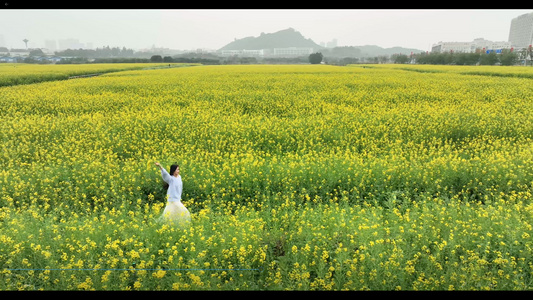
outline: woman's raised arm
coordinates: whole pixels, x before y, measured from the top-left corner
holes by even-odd
[[[163,168],[159,162],[154,163],[160,168],[162,177],[163,179],[166,183],[170,183],[171,177],[169,173]]]

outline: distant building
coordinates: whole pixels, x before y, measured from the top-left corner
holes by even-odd
[[[265,52],[264,49],[256,50],[248,50],[242,49],[244,50],[222,50],[218,53],[223,56],[233,56],[252,57],[263,57]]]
[[[238,50],[220,50],[216,52],[222,56],[230,56],[253,57],[273,57],[271,56],[280,57],[289,57],[306,56],[311,54],[314,52],[314,48],[301,47],[289,47],[285,48],[262,49],[258,50],[244,50],[246,49]]]
[[[525,48],[530,46],[533,42],[533,13],[527,13],[529,14],[524,14],[512,19],[511,24],[509,35],[509,41],[513,47],[518,48]]]
[[[45,49],[49,50],[47,51],[54,53],[52,52],[57,51],[57,44],[56,40],[45,40]]]
[[[30,51],[26,49],[11,49],[10,51],[10,55],[13,57],[25,57],[29,56]]]
[[[274,48],[273,55],[276,56],[303,56],[312,54],[314,49],[313,48],[301,47],[289,47],[287,48]]]
[[[7,62],[9,63],[16,62],[16,58],[13,57],[3,56],[1,57],[0,58],[0,62]]]
[[[54,56],[50,56],[52,57],[47,57],[46,60],[53,63],[56,63],[62,60],[62,57]]]
[[[486,40],[482,38],[477,38],[479,39],[476,39],[472,42],[475,46],[476,49],[478,49],[486,51],[496,51],[506,49],[511,49],[512,47],[511,43],[507,41],[508,42],[502,41],[492,41]]]
[[[470,53],[475,51],[474,45],[470,42],[442,42],[442,41],[432,46],[432,52],[436,52],[440,53],[449,52]]]
[[[320,42],[320,46],[326,48],[333,48],[337,47],[337,39],[332,39],[332,40],[326,43],[324,42]]]
[[[70,38],[66,39],[62,39],[58,41],[59,46],[58,49],[59,50],[74,49],[79,49],[84,48],[84,44],[80,43],[78,39]]]
[[[504,49],[511,49],[512,47],[511,43],[502,41],[495,42],[483,39],[484,38],[478,38],[471,42],[440,42],[432,46],[432,52],[443,53],[447,52],[462,53],[473,53],[477,51],[493,51],[498,52]]]

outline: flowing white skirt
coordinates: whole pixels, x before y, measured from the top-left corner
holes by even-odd
[[[190,212],[188,210],[180,201],[168,201],[166,206],[161,217],[161,221],[169,221],[173,223],[184,224],[189,223],[191,220]]]

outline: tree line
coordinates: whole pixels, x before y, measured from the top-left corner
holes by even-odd
[[[458,65],[516,65],[523,56],[523,53],[513,51],[505,49],[502,53],[490,52],[488,53],[479,51],[472,53],[456,53],[452,52],[436,53],[435,52],[414,54],[409,56],[401,54],[402,55],[393,55],[391,58],[392,62],[397,63],[408,63],[410,62],[418,64]]]
[[[327,64],[341,65],[363,63],[394,63],[401,64],[405,63],[426,64],[461,65],[516,65],[526,57],[531,57],[531,49],[516,51],[505,49],[500,53],[478,51],[474,53],[461,53],[447,52],[443,53],[429,52],[423,52],[409,55],[401,54],[396,54],[389,56],[384,55],[373,57],[360,57],[362,50],[352,47],[338,47],[325,52],[325,56],[319,52],[309,55],[309,57],[276,58],[232,57],[222,58],[212,54],[201,54],[197,57],[192,53],[176,56],[165,56],[136,53],[133,49],[106,46],[95,49],[69,49],[55,52],[56,55],[70,58],[57,63],[85,63],[89,62],[100,63],[141,63],[146,62],[220,64],[292,63],[309,63],[314,64],[323,62]],[[39,48],[38,53],[30,52],[30,56],[44,55]],[[35,63],[40,63],[29,58],[24,62]]]
[[[134,50],[125,48],[113,47],[105,46],[101,48],[91,49],[68,49],[60,51],[56,51],[55,54],[59,56],[73,57],[86,58],[105,58],[126,57],[130,58],[134,56]]]

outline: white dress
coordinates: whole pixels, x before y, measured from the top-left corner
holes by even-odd
[[[167,197],[167,204],[165,208],[161,217],[163,220],[175,222],[180,223],[187,223],[191,221],[190,213],[187,209],[181,202],[181,197],[183,184],[182,183],[181,176],[176,177],[172,176],[163,168],[161,168],[161,174],[164,181],[168,184]]]

